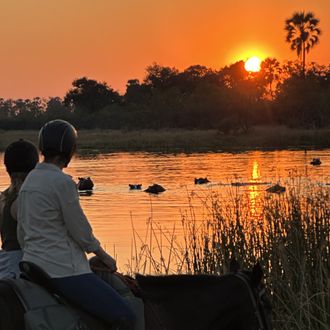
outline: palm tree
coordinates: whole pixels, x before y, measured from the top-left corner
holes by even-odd
[[[305,76],[305,61],[306,55],[314,45],[316,45],[319,41],[319,35],[321,34],[321,30],[318,27],[319,21],[312,12],[295,12],[290,19],[285,20],[285,29],[287,33],[286,41],[291,44],[291,50],[295,50],[299,58],[301,58],[302,64],[302,72]]]

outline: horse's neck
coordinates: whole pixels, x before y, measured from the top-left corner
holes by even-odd
[[[210,329],[232,329],[234,330],[247,329],[247,322],[250,322],[250,305],[249,296],[245,286],[234,277],[229,275],[227,276],[223,276],[216,287],[213,294],[215,298],[214,304],[218,306],[218,310],[214,313],[218,315],[214,327],[210,327]]]
[[[204,298],[200,300],[199,304],[200,308],[205,312],[202,314],[206,316],[205,322],[208,322],[207,315],[209,316],[212,321],[208,323],[210,325],[206,329],[223,329],[244,330],[252,328],[251,324],[253,320],[254,316],[251,304],[249,293],[245,284],[244,284],[238,279],[232,275],[227,275],[219,278],[218,284],[210,286]]]
[[[173,278],[173,282],[158,283],[159,285],[155,283],[149,288],[155,303],[159,306],[164,313],[163,316],[170,329],[232,329],[234,330],[247,329],[245,322],[249,322],[248,318],[251,312],[249,309],[249,297],[246,289],[236,277],[229,276],[217,277],[177,278]]]
[[[232,275],[228,282],[230,282],[231,287],[230,290],[232,298],[232,308],[235,308],[231,312],[230,324],[232,324],[236,327],[228,327],[228,329],[245,330],[259,329],[259,328],[256,322],[256,317],[251,298],[249,283],[246,283],[237,277]]]

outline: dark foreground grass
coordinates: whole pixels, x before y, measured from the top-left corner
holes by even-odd
[[[79,131],[78,153],[95,152],[128,151],[188,152],[201,151],[240,151],[254,149],[276,149],[299,148],[330,148],[330,129],[314,130],[292,129],[279,126],[270,126],[268,127],[254,127],[247,133],[225,135],[216,130],[183,130],[171,129],[126,131],[120,130],[83,130]],[[19,138],[24,138],[36,143],[38,134],[38,131],[0,131],[0,151],[5,149],[6,145]]]
[[[249,268],[259,260],[265,272],[265,283],[272,301],[274,328],[279,329],[315,330],[319,329],[326,330],[330,329],[330,188],[310,185],[302,187],[295,181],[284,195],[265,195],[257,213],[251,214],[247,196],[233,196],[233,200],[227,202],[214,192],[204,200],[205,215],[202,221],[196,219],[193,205],[182,217],[180,226],[169,230],[162,229],[160,225],[150,219],[146,234],[143,238],[134,231],[134,239],[132,251],[132,259],[128,269],[132,272],[167,274],[171,273],[210,274],[223,274],[227,272],[230,259],[234,256],[241,264],[242,268]],[[183,236],[183,240],[178,240],[177,235],[178,227]]]

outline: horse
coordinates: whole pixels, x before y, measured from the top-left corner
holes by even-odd
[[[222,276],[212,275],[181,275],[159,276],[145,276],[137,275],[136,280],[142,292],[145,304],[145,312],[146,330],[247,330],[271,330],[271,306],[262,283],[262,271],[258,263],[251,271],[242,271],[238,270]]]
[[[184,275],[150,276],[136,275],[136,281],[145,305],[145,330],[253,330],[271,330],[271,309],[262,282],[262,270],[257,264],[252,271],[245,271],[235,270],[228,274],[222,276],[212,275]],[[5,281],[0,281],[0,330],[24,330],[24,309],[20,300],[12,289]],[[103,322],[82,311],[78,311],[81,318],[87,327],[82,329],[99,330],[110,329]]]

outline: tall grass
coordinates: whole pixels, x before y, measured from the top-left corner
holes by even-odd
[[[134,254],[129,269],[133,272],[164,274],[173,273],[187,273],[198,274],[202,273],[219,274],[226,274],[229,261],[233,256],[241,263],[242,268],[248,268],[258,261],[262,264],[265,274],[265,282],[272,300],[275,329],[330,329],[330,192],[329,188],[304,183],[300,184],[299,180],[294,180],[289,186],[286,193],[281,195],[264,195],[258,208],[258,216],[252,215],[247,194],[233,194],[233,198],[229,200],[214,192],[202,198],[205,211],[202,221],[196,217],[192,199],[190,209],[182,215],[181,223],[170,229],[164,229],[150,217],[146,233],[142,237],[134,230],[135,243]],[[179,239],[177,235],[178,229],[183,238]]]

